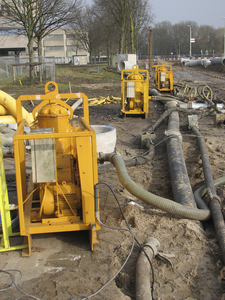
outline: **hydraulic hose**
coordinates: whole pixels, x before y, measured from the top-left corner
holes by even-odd
[[[219,196],[216,193],[215,185],[214,184],[208,155],[206,145],[204,139],[199,131],[196,126],[192,126],[191,128],[193,132],[197,137],[202,159],[203,169],[205,180],[205,184],[206,188],[209,198],[209,206],[211,211],[215,229],[218,240],[222,254],[222,258],[224,263],[225,263],[225,226],[223,216],[221,211],[220,200]]]
[[[122,185],[134,196],[148,204],[167,212],[176,215],[186,218],[196,220],[207,220],[210,218],[211,214],[209,209],[198,209],[185,206],[168,199],[158,196],[152,193],[145,190],[137,185],[130,177],[127,172],[124,161],[120,155],[113,153],[111,155],[110,161],[115,165],[118,177]],[[201,203],[197,203],[198,207],[202,207],[204,205]],[[199,200],[202,201],[204,200]]]

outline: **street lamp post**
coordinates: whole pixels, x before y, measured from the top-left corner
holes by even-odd
[[[188,26],[190,29],[190,58],[192,55],[191,42],[191,25],[188,25]]]
[[[225,17],[222,17],[223,20],[224,18],[224,51],[223,56],[225,56]]]

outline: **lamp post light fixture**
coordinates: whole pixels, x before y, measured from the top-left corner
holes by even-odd
[[[187,25],[190,29],[190,59],[192,55],[191,42],[191,25]]]
[[[224,51],[223,56],[225,56],[225,17],[222,17],[223,20],[224,18]]]

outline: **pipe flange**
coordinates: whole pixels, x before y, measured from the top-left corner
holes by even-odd
[[[153,254],[153,257],[155,257],[158,253],[160,249],[160,242],[156,239],[152,237],[151,238],[147,238],[143,245],[143,247],[148,247],[152,250]]]
[[[168,130],[164,132],[165,135],[169,137],[171,136],[175,136],[179,138],[182,143],[182,136],[180,132],[176,130]]]

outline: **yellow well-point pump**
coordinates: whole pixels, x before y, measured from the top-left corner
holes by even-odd
[[[154,66],[155,70],[155,88],[160,91],[173,91],[173,75],[172,66],[170,65],[165,65],[165,63],[162,63],[162,65],[158,65]]]
[[[137,65],[133,65],[132,70],[122,70],[121,75],[121,111],[124,116],[137,114],[138,115],[142,115],[146,118],[148,114],[149,108],[149,72],[146,70],[139,70]],[[131,73],[126,76],[125,73]]]
[[[20,234],[26,237],[25,241],[28,245],[28,249],[24,249],[23,256],[30,256],[31,248],[31,235],[45,233],[72,231],[89,230],[91,246],[93,251],[93,244],[97,242],[96,237],[96,230],[100,228],[99,224],[95,216],[95,188],[98,182],[97,167],[96,133],[89,124],[88,101],[87,96],[81,93],[59,94],[56,82],[48,82],[45,87],[45,94],[39,95],[20,96],[17,100],[17,118],[18,128],[14,136],[14,150],[18,205],[20,226]],[[22,117],[22,107],[21,102],[27,100],[42,100],[33,110],[34,123],[30,128],[30,133],[24,135],[24,129],[25,121]],[[73,114],[72,108],[62,100],[69,99],[83,98],[83,117],[75,121],[72,120]],[[31,146],[32,170],[28,187],[26,183],[26,160],[24,146],[24,141],[29,141]],[[55,91],[49,91],[49,86],[53,86]]]

